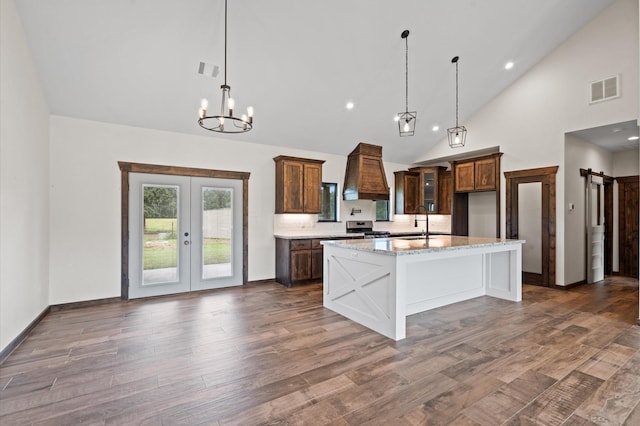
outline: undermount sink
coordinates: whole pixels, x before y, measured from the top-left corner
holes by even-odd
[[[425,236],[412,236],[408,237],[397,237],[398,239],[407,240],[425,240]]]

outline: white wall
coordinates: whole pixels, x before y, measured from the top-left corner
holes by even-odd
[[[640,175],[640,163],[639,159],[640,153],[638,149],[633,150],[628,150],[613,153],[613,175],[611,176],[618,177]]]
[[[4,349],[14,339],[48,306],[48,282],[49,228],[48,224],[49,148],[49,113],[17,12],[13,0],[1,0],[0,5],[0,113],[0,323],[0,350]]]
[[[117,125],[57,116],[51,116],[51,243],[50,304],[56,304],[120,296],[120,171],[116,162],[120,161],[249,172],[249,280],[273,279],[275,275],[275,241],[273,237],[275,201],[275,156],[286,155],[324,160],[322,180],[343,183],[346,161],[346,157],[299,150],[240,142],[236,140],[215,138],[210,135],[196,136]],[[406,169],[408,165],[385,163],[386,177],[392,179],[394,170]],[[343,220],[348,220],[350,204],[341,207]],[[372,206],[370,201],[353,202],[353,206]]]
[[[612,153],[600,147],[583,140],[573,135],[567,134],[565,140],[565,166],[564,170],[565,180],[565,206],[558,206],[558,213],[563,212],[565,220],[565,278],[566,284],[576,283],[586,279],[586,223],[585,178],[580,176],[580,169],[591,169],[597,172],[603,172],[609,176],[613,176],[613,157]],[[617,252],[614,252],[614,271],[617,264]],[[569,209],[570,202],[574,205],[574,210]],[[613,229],[617,229],[614,222]]]
[[[427,151],[418,161],[430,160],[497,146],[504,154],[501,159],[502,172],[558,165],[556,202],[558,207],[556,232],[557,236],[556,284],[565,284],[565,241],[573,237],[565,233],[564,152],[564,135],[568,132],[638,118],[638,0],[618,0],[607,9],[474,115],[460,123],[468,127],[467,146],[454,151],[448,147],[446,139]],[[588,101],[588,88],[591,81],[620,73],[622,84],[621,98],[589,106]],[[504,176],[502,176],[501,195],[502,236],[505,231],[505,193]],[[464,103],[464,89],[460,95],[460,102]]]
[[[469,236],[495,238],[496,234],[496,191],[492,192],[486,192],[470,193],[468,203],[469,218],[468,221],[468,232]]]

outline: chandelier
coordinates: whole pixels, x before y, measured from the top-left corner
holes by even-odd
[[[401,34],[401,38],[405,39],[405,112],[398,113],[394,120],[398,122],[400,136],[413,136],[415,131],[415,126],[417,118],[417,114],[415,111],[411,112],[408,111],[408,37],[410,33],[409,30],[404,30]]]
[[[199,114],[198,124],[204,129],[216,132],[225,133],[243,133],[252,129],[253,125],[253,107],[249,106],[246,113],[240,117],[234,116],[234,110],[235,102],[231,95],[231,89],[227,82],[227,0],[225,0],[225,12],[224,25],[225,35],[224,40],[225,44],[224,51],[224,84],[220,86],[222,94],[220,114],[216,115],[207,115],[208,99],[202,99]]]
[[[458,123],[458,63],[460,57],[456,56],[450,61],[456,65],[456,126],[451,128],[447,128],[449,146],[452,148],[462,147],[465,145],[466,135],[467,129],[463,126],[459,126]]]

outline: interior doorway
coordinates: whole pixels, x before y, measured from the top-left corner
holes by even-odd
[[[529,234],[534,243],[530,246],[533,252],[523,264],[523,283],[539,285],[548,287],[555,285],[556,265],[556,255],[555,251],[556,237],[556,202],[555,197],[556,177],[558,166],[504,172],[506,180],[506,236],[513,239],[524,238],[523,234]],[[523,247],[523,257],[529,248]],[[539,242],[537,246],[535,241]]]
[[[122,188],[121,229],[121,298],[125,300],[131,298],[152,296],[215,288],[232,285],[246,284],[248,277],[247,247],[248,243],[248,173],[119,162]],[[153,242],[173,245],[171,250],[164,250],[162,255],[168,255],[168,259],[161,259],[145,251],[146,231],[152,227],[172,225],[170,230],[162,229],[163,238]],[[216,241],[214,245],[210,240],[219,239],[223,232],[229,239],[226,245]],[[162,220],[146,221],[163,215]],[[161,214],[154,214],[153,210],[162,210]],[[154,261],[153,266],[146,261]]]

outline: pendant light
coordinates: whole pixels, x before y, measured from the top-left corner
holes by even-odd
[[[224,40],[225,44],[224,51],[224,84],[220,86],[222,93],[221,107],[219,115],[207,115],[208,99],[202,99],[199,114],[198,124],[204,129],[216,132],[225,133],[243,133],[252,129],[253,125],[253,107],[249,106],[246,113],[239,117],[234,116],[234,110],[235,102],[230,93],[231,88],[227,83],[227,0],[225,0],[225,9],[224,26],[225,36]]]
[[[401,33],[401,37],[405,40],[405,106],[405,112],[398,113],[394,120],[398,122],[400,136],[413,136],[415,131],[415,126],[417,118],[417,114],[415,111],[411,112],[408,111],[408,37],[410,33],[409,30],[405,30]]]
[[[467,129],[463,126],[459,126],[458,123],[458,64],[459,58],[460,57],[456,56],[450,61],[455,64],[456,70],[456,126],[451,128],[447,128],[449,146],[452,148],[462,147],[465,145],[466,135]]]

